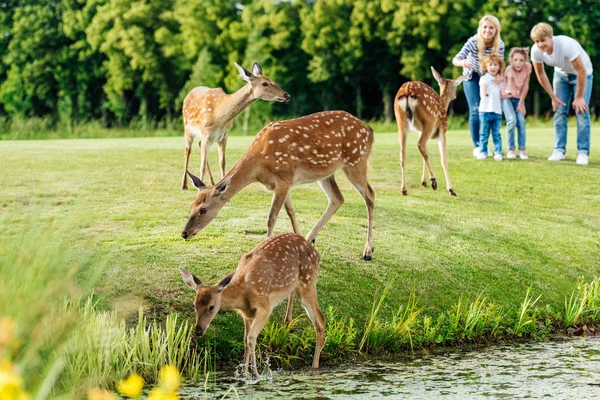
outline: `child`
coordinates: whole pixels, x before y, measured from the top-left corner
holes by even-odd
[[[482,62],[482,69],[487,72],[480,80],[480,93],[481,99],[479,109],[480,114],[482,118],[482,125],[480,141],[480,153],[477,158],[478,160],[486,159],[487,153],[489,136],[491,130],[495,152],[494,159],[501,162],[503,158],[502,149],[502,141],[500,131],[502,119],[501,92],[503,85],[502,71],[504,67],[504,62],[501,57],[494,55],[485,56]]]
[[[528,92],[530,75],[532,71],[532,66],[529,62],[528,57],[529,47],[520,48],[516,47],[511,49],[509,56],[510,65],[506,68],[504,86],[504,97],[502,101],[502,110],[506,119],[506,123],[508,146],[507,158],[512,159],[516,158],[514,134],[516,125],[518,132],[518,140],[519,158],[524,160],[528,159],[525,146],[526,138],[525,118],[526,112],[524,102]]]

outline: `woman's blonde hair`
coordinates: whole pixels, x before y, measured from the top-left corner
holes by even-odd
[[[537,24],[533,27],[531,31],[530,36],[533,41],[540,40],[547,37],[552,38],[553,36],[553,29],[549,24],[545,23],[542,22]]]
[[[510,51],[508,60],[511,61],[514,54],[517,53],[523,55],[525,62],[529,62],[529,58],[528,55],[529,51],[529,47],[512,47]]]
[[[499,64],[499,74],[502,75],[504,70],[505,65],[504,60],[500,56],[492,54],[492,55],[485,56],[481,61],[480,63],[482,70],[482,71],[487,72],[487,68],[489,64],[495,62]]]
[[[490,22],[496,29],[496,34],[492,42],[492,49],[491,54],[500,56],[499,52],[501,40],[501,26],[498,18],[492,15],[486,15],[480,19],[478,27],[477,37],[478,59],[482,60],[485,55],[486,45],[484,42],[481,30],[482,26],[484,22]]]

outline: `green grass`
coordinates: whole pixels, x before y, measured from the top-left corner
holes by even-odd
[[[362,200],[341,173],[337,178],[346,202],[317,238],[316,246],[323,257],[318,285],[321,308],[334,307],[336,316],[353,319],[360,330],[380,289],[393,278],[393,283],[379,311],[379,317],[392,320],[401,304],[407,304],[413,290],[429,316],[453,308],[461,297],[471,304],[484,289],[486,303],[518,311],[528,288],[554,309],[564,309],[566,299],[577,286],[580,276],[587,282],[600,274],[600,253],[598,231],[600,224],[600,162],[592,152],[588,167],[575,166],[575,128],[570,127],[567,160],[556,164],[545,160],[552,150],[553,132],[548,128],[533,128],[528,130],[528,150],[531,160],[479,161],[473,159],[468,131],[449,131],[448,152],[451,178],[459,197],[447,196],[435,141],[430,143],[431,159],[440,184],[437,191],[420,187],[421,159],[416,147],[416,135],[409,136],[407,168],[409,196],[401,196],[396,133],[376,132],[369,177],[376,195],[373,262],[361,261],[366,231],[366,211]],[[264,238],[271,194],[256,183],[235,196],[210,225],[187,243],[180,237],[195,191],[179,191],[184,143],[182,137],[150,138],[0,141],[0,170],[4,172],[0,190],[1,234],[16,235],[26,227],[52,219],[74,218],[74,228],[68,232],[55,232],[56,239],[68,240],[73,254],[87,254],[81,269],[84,281],[93,278],[99,264],[107,267],[94,294],[104,307],[122,312],[136,322],[138,305],[161,318],[175,310],[190,320],[193,311],[192,293],[181,281],[177,267],[183,266],[210,284],[234,270],[240,257]],[[326,198],[316,183],[295,188],[292,193],[301,230],[307,234],[326,207]],[[209,333],[217,338],[218,357],[241,353],[243,325],[238,316],[229,312],[217,317]],[[253,137],[230,137],[228,144],[228,167],[232,166],[249,144]],[[275,232],[292,230],[286,215],[281,213]],[[195,146],[190,162],[197,170],[199,155]],[[272,318],[283,321],[284,307],[279,307]],[[212,171],[216,171],[216,145],[211,151]],[[591,136],[597,137],[600,129],[594,128]]]

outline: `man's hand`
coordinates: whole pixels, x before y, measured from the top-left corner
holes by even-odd
[[[516,111],[521,112],[524,118],[526,115],[526,110],[525,105],[523,101],[519,101],[519,103],[517,107]]]
[[[588,111],[588,107],[583,98],[577,98],[573,101],[572,105],[575,110],[576,114],[583,114]]]
[[[556,111],[559,105],[561,105],[566,106],[566,105],[557,95],[553,93],[552,97],[552,106],[553,112],[557,112]]]

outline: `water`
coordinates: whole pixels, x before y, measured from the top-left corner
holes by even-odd
[[[481,398],[504,399],[527,398],[586,399],[600,399],[600,338],[578,338],[569,340],[535,344],[513,344],[463,352],[453,351],[399,361],[369,361],[363,360],[317,371],[269,371],[268,378],[256,383],[237,378],[233,372],[218,374],[215,387],[208,391],[197,387],[186,387],[182,394],[182,399],[203,398],[223,398],[262,399],[338,399],[421,398],[476,399]]]

